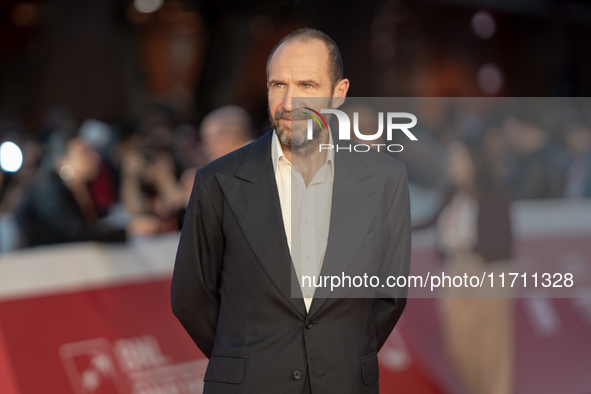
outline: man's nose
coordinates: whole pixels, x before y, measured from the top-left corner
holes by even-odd
[[[292,110],[292,99],[294,96],[294,91],[292,86],[288,86],[285,92],[282,105],[284,110],[291,112]]]

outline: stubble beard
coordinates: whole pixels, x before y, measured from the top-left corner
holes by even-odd
[[[279,139],[282,145],[290,147],[292,153],[301,156],[307,156],[318,149],[321,135],[322,129],[316,122],[313,122],[312,129],[312,140],[307,140],[307,126],[306,122],[297,122],[303,125],[294,129],[290,126],[280,126],[279,119],[305,120],[309,119],[309,115],[304,114],[301,107],[290,112],[281,109],[277,110],[274,114],[270,114],[271,125],[276,132]],[[328,103],[328,108],[332,108],[332,98]]]

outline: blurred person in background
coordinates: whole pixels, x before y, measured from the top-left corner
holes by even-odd
[[[46,170],[52,170],[56,161],[63,153],[66,142],[76,134],[77,124],[70,111],[67,107],[61,106],[52,106],[44,111],[43,118],[43,124],[41,128],[37,133],[37,140],[40,146],[39,159],[40,161],[39,166]]]
[[[79,137],[74,137],[65,142],[64,152],[55,161],[52,170],[41,170],[35,177],[24,193],[23,200],[18,208],[16,217],[26,245],[30,246],[81,241],[123,241],[125,237],[125,229],[115,228],[108,224],[99,220],[88,186],[98,175],[100,160],[98,153]]]
[[[172,148],[179,169],[183,171],[189,168],[199,168],[207,163],[198,141],[198,132],[196,128],[189,124],[181,124],[173,128],[174,140]]]
[[[516,109],[505,120],[504,129],[508,144],[513,154],[513,158],[510,169],[509,187],[514,199],[535,199],[556,198],[560,196],[561,182],[557,164],[554,159],[547,126],[541,117],[545,113],[544,109],[539,108],[531,103],[523,103],[516,105]]]
[[[179,230],[179,214],[186,206],[186,199],[182,189],[176,177],[173,158],[169,151],[155,148],[149,141],[144,141],[140,149],[135,149],[128,152],[123,158],[121,173],[120,194],[121,200],[126,210],[132,217],[129,230],[136,234],[152,234]]]
[[[438,212],[429,220],[412,228],[416,230],[435,225],[437,230],[438,248],[445,261],[445,273],[451,276],[476,275],[485,271],[504,272],[508,267],[513,241],[509,212],[510,201],[502,190],[496,173],[486,152],[491,149],[483,144],[491,139],[484,136],[472,136],[468,139],[451,142],[448,148],[447,171],[449,186]],[[513,365],[512,342],[512,300],[508,294],[493,293],[504,298],[475,298],[489,295],[476,293],[470,288],[446,289],[442,319],[444,339],[449,357],[459,379],[469,394],[512,394],[512,369]]]
[[[252,121],[248,113],[241,107],[232,105],[228,105],[217,109],[209,113],[203,120],[201,124],[200,131],[206,162],[210,162],[235,150],[245,145],[253,140],[253,130]]]
[[[114,205],[118,201],[116,190],[116,186],[113,174],[113,170],[110,161],[110,152],[116,141],[115,134],[111,126],[104,122],[93,119],[87,119],[79,127],[78,134],[84,141],[98,153],[100,158],[98,174],[95,178],[89,185],[89,190],[98,214],[100,218],[106,217],[111,212]]]
[[[583,118],[581,114],[574,114],[567,127],[564,137],[564,142],[568,157],[568,164],[564,176],[565,182],[562,195],[568,198],[574,198],[591,197],[591,123]]]
[[[174,117],[174,111],[170,106],[163,104],[154,104],[149,106],[142,116],[139,123],[121,145],[119,154],[121,159],[119,190],[120,201],[131,218],[128,230],[134,234],[143,235],[154,234],[179,230],[181,221],[180,217],[184,212],[186,205],[185,197],[179,181],[178,152],[174,151],[175,141],[175,134],[173,129]]]
[[[254,133],[251,116],[243,108],[233,105],[228,105],[219,108],[209,113],[202,121],[200,129],[202,156],[202,164],[204,165],[237,149],[252,141]],[[197,166],[190,166],[184,170],[179,179],[181,194],[178,201],[179,210],[177,216],[179,220],[179,228],[182,227],[182,223],[189,201],[193,186],[195,175],[197,171]],[[183,157],[186,162],[190,162],[191,157],[187,151],[187,146],[179,146],[178,152],[184,152]],[[186,134],[190,131],[185,128],[180,128],[176,131]],[[192,141],[185,135],[184,141],[189,142]],[[179,201],[183,201],[182,205]]]

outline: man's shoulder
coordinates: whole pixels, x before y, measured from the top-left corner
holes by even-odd
[[[349,152],[345,152],[350,158],[354,158],[355,160],[359,160],[369,168],[372,173],[387,173],[395,176],[405,172],[405,167],[404,163],[383,152],[380,152],[372,148],[366,151],[352,151],[349,155]],[[352,146],[361,145],[354,142],[350,142]]]

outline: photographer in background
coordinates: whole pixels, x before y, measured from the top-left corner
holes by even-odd
[[[29,246],[82,241],[125,241],[125,230],[99,220],[88,185],[98,176],[100,161],[98,153],[79,137],[74,137],[64,142],[64,151],[55,161],[53,167],[49,170],[41,170],[35,177],[24,193],[22,201],[17,211],[16,218],[22,233],[25,245]]]
[[[132,217],[129,227],[130,232],[137,234],[152,234],[178,230],[179,212],[184,209],[186,203],[183,191],[176,178],[173,156],[167,150],[157,148],[149,139],[141,144],[139,149],[130,150],[123,156],[120,189],[120,199],[126,210]]]

